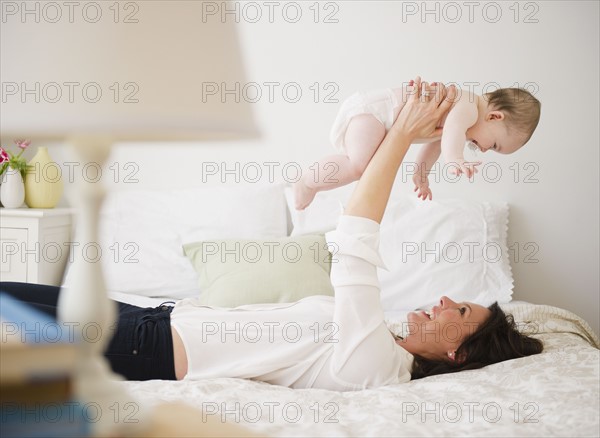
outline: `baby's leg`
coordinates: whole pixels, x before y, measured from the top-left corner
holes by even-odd
[[[352,118],[348,125],[344,139],[346,147],[347,155],[331,155],[312,165],[295,186],[296,209],[301,210],[307,207],[312,201],[317,192],[323,190],[330,190],[358,180],[366,168],[371,158],[385,136],[385,126],[371,114],[361,114]]]

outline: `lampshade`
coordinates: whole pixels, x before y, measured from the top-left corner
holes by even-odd
[[[240,46],[233,17],[224,20],[221,14],[208,14],[207,5],[230,9],[226,2],[178,1],[163,1],[125,2],[10,2],[10,8],[4,8],[0,39],[0,76],[2,80],[2,100],[0,104],[0,129],[3,137],[18,137],[51,140],[69,137],[103,135],[115,140],[214,140],[258,137],[250,106],[242,96],[245,81]]]

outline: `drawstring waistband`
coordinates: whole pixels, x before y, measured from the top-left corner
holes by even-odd
[[[172,301],[167,301],[155,308],[151,309],[153,313],[147,314],[141,317],[134,329],[134,350],[131,352],[136,355],[140,353],[139,349],[147,340],[149,336],[152,341],[152,348],[153,350],[158,347],[160,333],[158,333],[158,326],[157,322],[166,319],[170,318],[170,314],[174,306],[167,306],[166,303],[176,303]],[[151,322],[151,326],[146,325]],[[151,329],[151,333],[147,332]]]

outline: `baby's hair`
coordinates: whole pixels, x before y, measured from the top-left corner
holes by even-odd
[[[485,93],[483,97],[488,101],[491,108],[504,113],[507,125],[510,130],[515,130],[526,137],[524,144],[530,139],[539,122],[541,110],[541,102],[536,98],[527,90],[518,88],[502,88],[489,93]]]

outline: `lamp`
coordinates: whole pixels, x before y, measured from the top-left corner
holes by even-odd
[[[214,9],[215,2],[166,1],[92,2],[81,4],[72,2],[3,2],[0,42],[0,75],[2,82],[2,100],[0,104],[0,130],[3,138],[27,138],[45,141],[56,140],[67,141],[73,145],[84,163],[104,163],[115,141],[200,141],[250,138],[258,136],[249,106],[244,101],[218,91],[239,89],[244,80],[242,60],[234,22],[208,12],[207,5]],[[100,265],[87,261],[76,251],[74,257],[72,288],[60,290],[58,319],[83,326],[92,324],[108,334],[116,316],[116,310],[107,298]],[[81,342],[81,361],[75,384],[75,391],[79,398],[106,405],[105,415],[94,425],[98,434],[110,434],[115,424],[108,412],[115,401],[131,401],[111,379],[111,372],[102,354],[110,339],[103,335],[101,342]],[[80,214],[76,240],[81,244],[98,241],[98,218],[104,193],[100,185],[80,180]],[[220,8],[229,8],[224,1]]]

